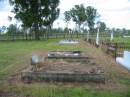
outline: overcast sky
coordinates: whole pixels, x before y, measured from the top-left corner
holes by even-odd
[[[60,0],[60,4],[59,6],[61,13],[59,19],[55,21],[54,26],[55,27],[64,27],[65,25],[64,21],[62,20],[64,19],[63,15],[64,11],[70,10],[74,5],[80,4],[84,4],[86,6],[92,6],[97,9],[98,12],[101,16],[101,21],[104,21],[108,27],[113,28],[113,27],[118,28],[126,28],[130,29],[130,0]],[[11,8],[6,0],[3,1],[5,2],[1,2],[0,5],[0,26],[4,26],[3,25],[7,26],[11,23],[8,20],[8,16],[13,16],[15,15],[10,12],[11,10]],[[74,24],[72,23],[70,23],[69,27],[74,27]],[[13,22],[15,22],[14,20]]]

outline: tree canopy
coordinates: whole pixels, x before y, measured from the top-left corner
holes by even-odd
[[[87,21],[90,32],[93,32],[95,23],[95,20],[98,16],[97,10],[91,6],[88,6],[86,9]]]
[[[84,5],[82,4],[80,5],[75,5],[74,8],[72,8],[70,12],[71,12],[71,16],[73,21],[78,25],[80,31],[81,24],[86,21],[87,18]]]
[[[105,23],[100,21],[101,22],[97,22],[100,24],[99,30],[100,28],[100,32],[104,32],[106,28],[106,24]]]
[[[66,11],[64,14],[65,16],[65,20],[68,24],[68,21],[72,20],[71,19],[75,22],[79,29],[78,29],[80,32],[81,26],[82,24],[83,26],[87,24],[87,25],[89,28],[90,32],[93,32],[94,30],[95,21],[98,16],[97,10],[91,6],[86,7],[85,8],[83,4],[79,5],[75,5],[70,11]]]
[[[68,24],[71,19],[71,12],[69,11],[65,11],[64,13],[65,19],[64,20],[67,24],[67,28],[68,26]]]
[[[59,4],[59,0],[10,0],[10,5],[11,3],[14,7],[13,12],[17,15],[14,17],[18,20],[22,21],[23,25],[30,28],[30,27],[34,27],[35,33],[35,39],[37,40],[41,39],[39,37],[39,28],[43,26],[48,27],[48,26],[52,26],[52,25],[54,21],[59,15],[59,9],[57,8]]]

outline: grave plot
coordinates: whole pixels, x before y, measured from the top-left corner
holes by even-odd
[[[59,41],[59,45],[75,45],[79,43],[79,42],[75,40],[69,40],[71,39],[67,40],[63,40]]]
[[[50,53],[49,51],[47,58],[52,59],[85,59],[89,57],[87,56],[83,53],[80,51],[51,51]]]
[[[90,58],[81,52],[80,51],[76,51],[74,52],[52,52],[48,53],[48,55],[45,59],[43,63],[41,62],[34,67],[38,69],[34,69],[36,70],[30,69],[24,70],[21,75],[21,77],[23,81],[28,83],[29,82],[37,81],[40,82],[45,81],[50,82],[48,81],[55,82],[92,82],[101,83],[105,83],[105,76],[103,68],[98,65],[94,62],[92,58]],[[51,58],[56,58],[52,60]],[[67,56],[64,55],[68,54],[67,55]],[[57,59],[58,57],[58,61]],[[63,58],[60,58],[61,57]],[[70,59],[71,58],[73,59]]]

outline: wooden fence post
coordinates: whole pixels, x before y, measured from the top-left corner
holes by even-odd
[[[118,52],[117,53],[118,48],[118,44],[116,42],[115,45],[115,55],[114,56],[116,61],[117,54]]]

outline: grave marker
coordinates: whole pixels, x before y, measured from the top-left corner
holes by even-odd
[[[114,37],[114,33],[112,29],[110,41],[112,41]]]

